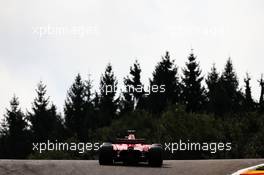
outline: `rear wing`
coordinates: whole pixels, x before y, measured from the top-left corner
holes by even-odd
[[[145,139],[131,139],[117,138],[115,141],[115,143],[120,144],[144,144],[145,143]]]

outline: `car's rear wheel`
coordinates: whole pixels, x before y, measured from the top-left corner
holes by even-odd
[[[148,161],[150,166],[155,167],[161,167],[163,163],[163,158],[162,154],[163,150],[161,145],[155,144],[155,145],[153,144],[151,148],[149,150],[149,159]]]
[[[111,143],[103,143],[100,148],[99,151],[99,164],[102,165],[112,165],[113,163],[113,147]]]

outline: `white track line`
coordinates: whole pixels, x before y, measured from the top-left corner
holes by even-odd
[[[240,175],[240,174],[250,170],[254,170],[258,168],[259,167],[264,166],[264,164],[261,164],[254,166],[243,169],[240,170],[232,174],[233,175]]]

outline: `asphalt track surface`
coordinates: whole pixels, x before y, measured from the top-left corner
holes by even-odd
[[[231,174],[236,171],[240,169],[259,164],[264,163],[264,159],[236,159],[234,160],[170,160],[164,161],[164,165],[160,168],[154,168],[150,167],[145,164],[140,164],[136,166],[124,166],[123,164],[119,164],[111,166],[100,166],[96,160],[0,160],[0,175],[226,175]]]

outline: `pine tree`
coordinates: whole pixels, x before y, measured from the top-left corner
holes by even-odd
[[[64,112],[65,114],[65,124],[68,131],[69,136],[73,136],[76,135],[79,140],[86,140],[87,136],[88,133],[86,131],[88,126],[87,113],[87,104],[90,99],[91,95],[90,90],[90,84],[86,86],[81,77],[79,73],[75,79],[75,80],[67,94],[67,98],[65,102]]]
[[[158,90],[158,92],[151,92],[148,98],[149,110],[155,113],[159,113],[163,111],[166,107],[166,106],[172,104],[177,104],[175,103],[179,102],[180,88],[178,77],[177,68],[174,63],[174,60],[171,60],[169,53],[170,52],[166,52],[165,56],[161,58],[163,59],[157,64],[153,73],[153,77],[150,81],[150,85],[151,87],[156,86],[160,87],[163,86],[165,90],[165,91]]]
[[[4,136],[8,134],[8,123],[6,117],[4,117],[1,122],[0,125],[1,123],[0,130],[0,136]]]
[[[3,151],[2,156],[5,158],[24,158],[29,154],[31,150],[30,137],[29,133],[27,129],[28,125],[24,114],[19,107],[19,103],[18,99],[15,95],[10,102],[10,109],[6,109],[8,110],[4,116],[5,123],[4,130],[4,142],[2,146]]]
[[[96,129],[94,128],[98,127],[96,125],[95,106],[93,97],[95,95],[92,92],[92,80],[90,78],[90,74],[87,81],[86,79],[85,83],[84,81],[85,85],[85,103],[86,115],[85,119],[86,118],[87,127],[90,128]]]
[[[237,112],[242,110],[241,104],[243,104],[243,98],[244,100],[242,93],[238,88],[239,84],[238,79],[233,67],[233,62],[232,64],[231,58],[229,58],[225,66],[224,71],[221,76],[220,81],[221,86],[223,91],[222,94],[221,104],[224,106],[222,106],[223,110],[222,113],[231,112]]]
[[[247,111],[249,111],[253,110],[254,106],[254,102],[252,97],[250,83],[251,78],[250,78],[248,73],[247,72],[246,77],[244,80],[245,84],[245,107]]]
[[[50,134],[54,136],[52,137],[57,140],[60,140],[66,137],[65,132],[65,128],[63,124],[64,122],[61,116],[57,111],[57,107],[53,104],[51,104],[51,106],[49,110],[51,122],[50,124],[52,129],[51,131],[52,133]]]
[[[84,81],[85,89],[85,109],[86,113],[85,118],[86,128],[84,128],[83,133],[86,134],[86,139],[89,139],[90,136],[86,133],[94,130],[98,128],[97,123],[98,123],[97,120],[98,120],[96,114],[96,108],[98,104],[95,103],[96,93],[94,98],[94,93],[92,93],[92,79],[91,81],[90,76],[89,74],[88,80]]]
[[[61,121],[58,121],[58,117],[56,114],[54,117],[54,107],[52,110],[49,106],[49,97],[46,97],[46,84],[45,86],[41,80],[37,87],[36,92],[37,92],[37,96],[34,100],[32,108],[32,112],[29,112],[28,118],[31,123],[31,130],[33,134],[34,137],[34,141],[45,141],[49,139],[52,140],[58,139],[61,135],[54,135],[54,134],[58,128],[57,129],[57,124]]]
[[[259,82],[261,89],[261,91],[259,103],[259,107],[261,112],[263,112],[264,110],[264,82],[263,75],[261,75],[261,80],[260,78]]]
[[[208,88],[207,96],[208,102],[208,112],[211,112],[216,114],[220,113],[218,111],[219,107],[218,102],[219,90],[219,79],[220,77],[215,66],[215,64],[214,63],[212,68],[211,69],[211,73],[210,71],[206,79],[206,83]]]
[[[85,100],[87,104],[88,105],[92,105],[92,95],[93,97],[92,89],[93,85],[92,87],[92,81],[90,77],[90,75],[89,75],[87,80],[84,81],[85,91]]]
[[[238,79],[233,67],[233,62],[232,64],[231,58],[229,58],[226,63],[224,71],[221,77],[221,80],[223,84],[226,88],[228,91],[229,96],[232,97],[234,96],[238,89],[238,85],[239,85]]]
[[[100,85],[99,105],[100,121],[101,122],[100,125],[102,126],[106,126],[110,125],[111,121],[115,118],[118,106],[118,100],[120,99],[115,99],[116,92],[117,88],[117,81],[115,76],[112,70],[112,67],[110,63],[109,63],[106,68],[105,73],[101,76]]]
[[[100,98],[98,92],[95,92],[95,95],[92,101],[92,102],[94,106],[95,111],[99,112],[97,111],[99,111],[99,107],[100,103],[99,105],[100,101]]]
[[[7,136],[8,132],[7,121],[5,117],[4,117],[1,122],[0,125],[0,159],[7,158],[8,153],[7,153],[6,149],[8,149],[5,147],[8,147],[7,142]]]
[[[141,82],[141,77],[140,72],[141,74],[141,69],[139,64],[137,60],[136,60],[133,66],[134,67],[130,67],[130,76],[128,76],[125,78],[124,79],[124,83],[126,90],[127,91],[123,92],[123,104],[122,111],[132,111],[137,108],[142,108],[143,106],[143,102],[144,88],[142,83]]]
[[[27,127],[27,124],[25,120],[25,116],[24,114],[19,107],[19,102],[17,97],[15,95],[10,102],[10,110],[7,109],[7,114],[5,116],[7,120],[9,131],[9,135],[12,136],[19,135],[25,131]]]
[[[218,73],[216,68],[214,63],[213,66],[211,69],[211,71],[208,75],[206,81],[209,91],[210,93],[210,91],[214,91],[216,87],[220,77],[219,78],[219,73]]]
[[[202,87],[201,83],[203,79],[203,77],[201,77],[201,72],[199,64],[196,62],[196,58],[193,53],[192,51],[188,58],[188,62],[186,62],[186,68],[183,69],[183,75],[182,79],[183,87],[182,98],[183,102],[186,106],[186,110],[189,112],[195,112],[203,110],[205,101],[205,91],[204,87]]]

